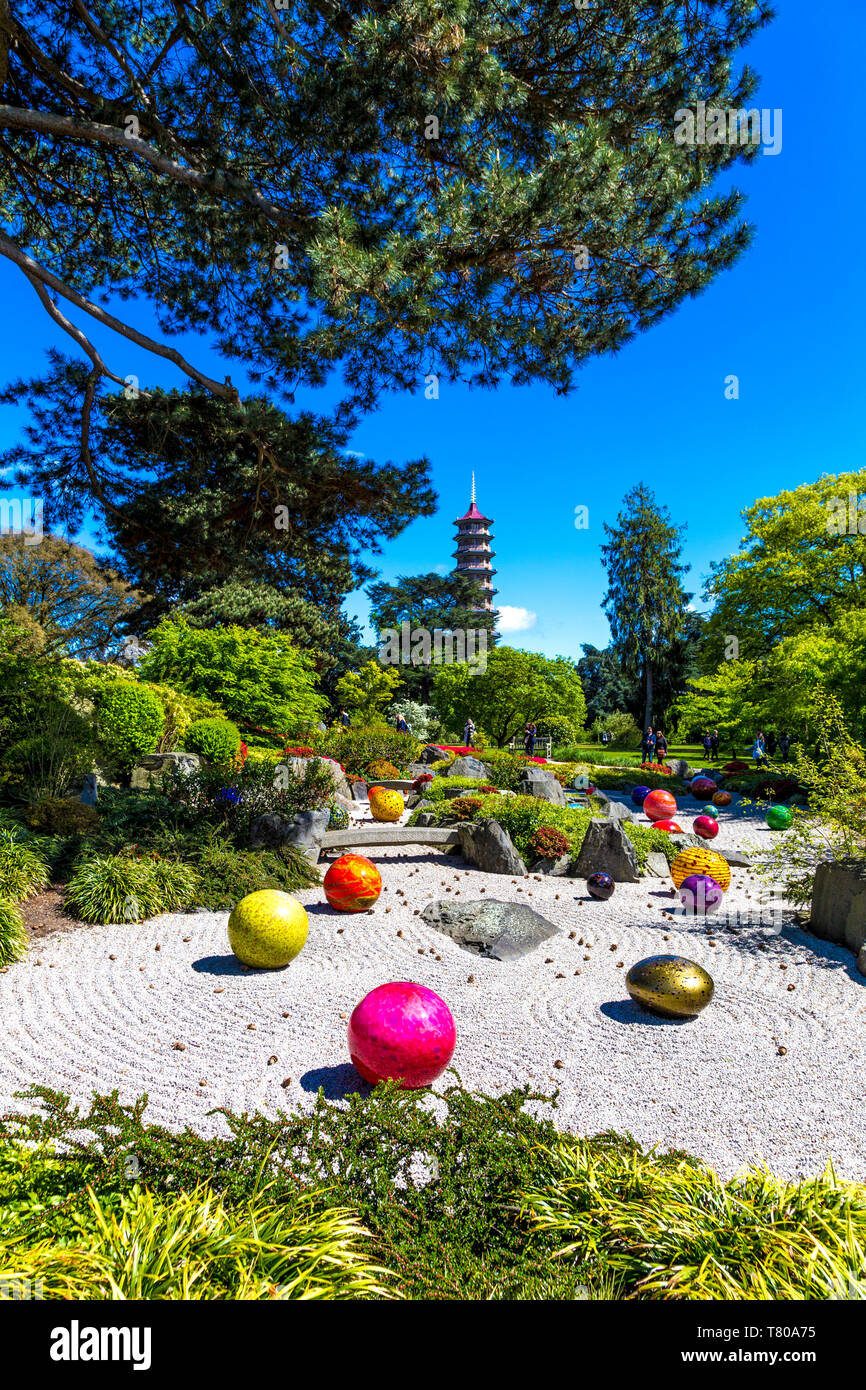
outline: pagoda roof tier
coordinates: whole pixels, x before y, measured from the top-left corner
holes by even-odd
[[[470,505],[469,510],[461,517],[454,520],[453,524],[459,526],[462,522],[473,521],[480,521],[489,525],[493,525],[493,519],[485,516],[479,510],[474,500]]]

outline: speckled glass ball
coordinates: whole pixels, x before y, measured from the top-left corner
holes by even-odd
[[[335,910],[350,912],[366,912],[377,902],[382,890],[382,879],[378,868],[366,857],[356,854],[345,854],[333,862],[326,872],[323,885],[326,899]]]
[[[702,915],[717,911],[722,902],[724,895],[720,885],[711,876],[703,874],[692,874],[684,880],[679,889],[679,899],[688,915]]]
[[[719,827],[717,822],[714,817],[706,814],[702,814],[694,819],[692,828],[695,834],[705,840],[710,840],[715,838],[719,832]]]
[[[730,792],[721,790],[713,795],[712,800],[714,805],[719,808],[724,808],[732,805],[732,796]]]
[[[335,803],[330,809],[330,815],[328,827],[329,830],[338,830],[348,828],[350,824],[350,817],[348,811],[343,807]]]
[[[716,808],[712,803],[708,803],[702,807],[700,814],[708,816],[712,819],[716,819]]]
[[[637,806],[642,806],[645,800],[648,796],[650,792],[649,788],[645,786],[636,786],[631,793],[632,802]]]
[[[615,884],[611,875],[605,872],[599,871],[588,876],[586,883],[589,894],[595,899],[602,901],[608,900],[614,892]]]
[[[793,817],[792,812],[787,806],[781,805],[774,805],[769,807],[766,813],[766,823],[771,830],[783,830],[789,828],[792,822]]]
[[[398,821],[402,815],[405,808],[403,797],[399,791],[387,789],[378,789],[369,793],[369,804],[373,819],[379,822],[393,823]]]
[[[713,999],[714,983],[707,971],[697,963],[683,957],[674,955],[660,955],[641,960],[631,967],[626,977],[626,987],[631,997],[644,1008],[663,1017],[678,1018],[695,1017]]]

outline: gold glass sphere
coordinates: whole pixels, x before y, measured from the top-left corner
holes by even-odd
[[[665,1017],[678,1018],[694,1017],[713,999],[714,983],[708,972],[697,963],[678,955],[658,955],[639,961],[630,968],[626,977],[626,987],[631,997],[642,1006]]]

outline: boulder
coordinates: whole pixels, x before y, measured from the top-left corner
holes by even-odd
[[[443,749],[430,744],[427,744],[418,755],[417,762],[418,765],[422,765],[425,771],[431,763],[441,761],[447,756]]]
[[[366,801],[368,798],[368,786],[366,782],[357,781],[352,783],[351,788],[351,796],[354,801]]]
[[[681,758],[667,758],[664,764],[670,768],[674,776],[687,780],[691,780],[696,774],[694,770],[686,760]]]
[[[714,845],[693,834],[686,832],[680,834],[674,833],[670,834],[669,838],[676,846],[679,851],[688,848],[701,848],[707,850],[714,850]]]
[[[815,874],[809,928],[817,936],[846,946],[858,955],[858,968],[862,968],[866,935],[866,860],[845,860],[819,864]]]
[[[606,872],[617,882],[638,882],[640,878],[636,851],[619,822],[593,818],[590,823],[577,860],[570,870],[569,876],[584,878],[595,872]]]
[[[449,777],[482,778],[489,781],[491,775],[483,762],[472,756],[463,756],[457,758],[450,766],[445,774]]]
[[[551,876],[564,876],[568,874],[571,860],[571,854],[566,852],[560,856],[553,858],[540,858],[530,866],[529,873],[544,874]]]
[[[330,812],[327,808],[320,810],[299,812],[290,817],[284,817],[277,814],[264,815],[253,821],[250,827],[250,848],[274,848],[284,845],[291,845],[299,848],[313,865],[318,862],[323,838],[328,828]]]
[[[544,800],[551,804],[559,806],[565,806],[567,801],[564,789],[552,774],[544,769],[532,767],[527,769],[521,776],[518,791],[520,795],[531,796]]]
[[[731,867],[742,867],[747,868],[751,867],[751,861],[746,855],[739,851],[719,848],[715,851],[720,854]],[[715,848],[710,841],[709,848]]]
[[[426,810],[419,812],[414,823],[418,828],[429,828],[438,824],[436,815],[432,812]]]
[[[644,872],[647,877],[664,878],[669,877],[670,869],[666,856],[659,851],[652,851],[647,856]]]
[[[133,768],[130,779],[131,789],[145,790],[161,780],[169,771],[176,770],[183,774],[187,775],[200,769],[201,763],[197,754],[183,752],[154,753],[143,756],[139,765]]]
[[[408,777],[413,780],[422,775],[429,775],[430,771],[429,766],[423,763],[416,762],[409,765],[408,770]]]
[[[507,832],[495,819],[487,818],[469,823],[458,824],[459,845],[464,858],[470,863],[488,873],[503,874],[513,877],[523,876],[527,872],[526,867]]]
[[[605,814],[613,821],[625,821],[635,823],[637,820],[634,810],[629,806],[622,802],[616,801],[608,801]]]
[[[434,901],[422,910],[421,916],[432,928],[448,936],[464,949],[475,954],[499,961],[519,959],[561,932],[528,906],[490,899],[458,904],[443,900]]]

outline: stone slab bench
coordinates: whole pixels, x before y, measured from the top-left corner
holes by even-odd
[[[459,837],[456,828],[433,828],[398,826],[379,826],[375,827],[360,826],[325,832],[321,846],[322,851],[336,849],[422,844],[446,847],[459,844]]]

